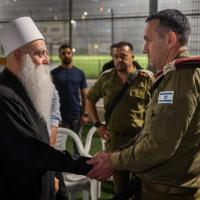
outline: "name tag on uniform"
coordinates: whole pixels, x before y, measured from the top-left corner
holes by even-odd
[[[174,91],[161,91],[159,94],[158,100],[158,104],[173,104],[173,101]]]

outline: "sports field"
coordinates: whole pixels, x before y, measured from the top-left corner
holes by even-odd
[[[111,58],[110,56],[106,56],[100,55],[102,56],[97,56],[89,55],[91,56],[85,55],[78,55],[73,57],[73,61],[74,65],[81,69],[85,72],[86,76],[86,77],[91,79],[93,78],[97,78],[99,74],[101,71],[103,64],[111,60]],[[139,55],[135,57],[135,60],[145,69],[147,66],[147,60],[146,56],[142,55]],[[51,62],[56,64],[57,62],[57,65],[60,61],[58,57],[59,56],[52,56],[51,58]]]

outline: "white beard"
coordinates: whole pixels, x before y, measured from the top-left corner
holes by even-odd
[[[49,65],[45,65],[41,64],[42,65],[36,65],[28,54],[27,54],[23,56],[22,61],[22,68],[19,73],[18,77],[22,83],[26,90],[38,114],[46,120],[46,122],[49,122],[50,118],[51,107],[51,103],[53,94],[54,86],[52,82],[51,77],[49,70]]]

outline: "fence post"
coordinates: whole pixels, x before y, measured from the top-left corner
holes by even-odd
[[[100,74],[101,70],[101,61],[102,60],[98,59],[99,67],[99,74],[98,75]],[[97,77],[98,77],[99,76],[97,76]]]

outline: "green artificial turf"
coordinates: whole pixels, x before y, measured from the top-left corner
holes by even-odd
[[[101,71],[103,64],[111,60],[111,57],[109,56],[96,56],[90,55],[92,56],[84,55],[79,55],[73,57],[73,64],[84,71],[86,75],[86,78],[90,78],[90,79],[98,77]],[[135,56],[135,60],[139,62],[140,66],[141,65],[145,70],[147,66],[147,60],[146,56],[142,55],[137,55],[139,56]],[[57,65],[60,61],[58,57],[59,56],[51,56],[51,58],[50,58],[52,63],[57,63]]]

